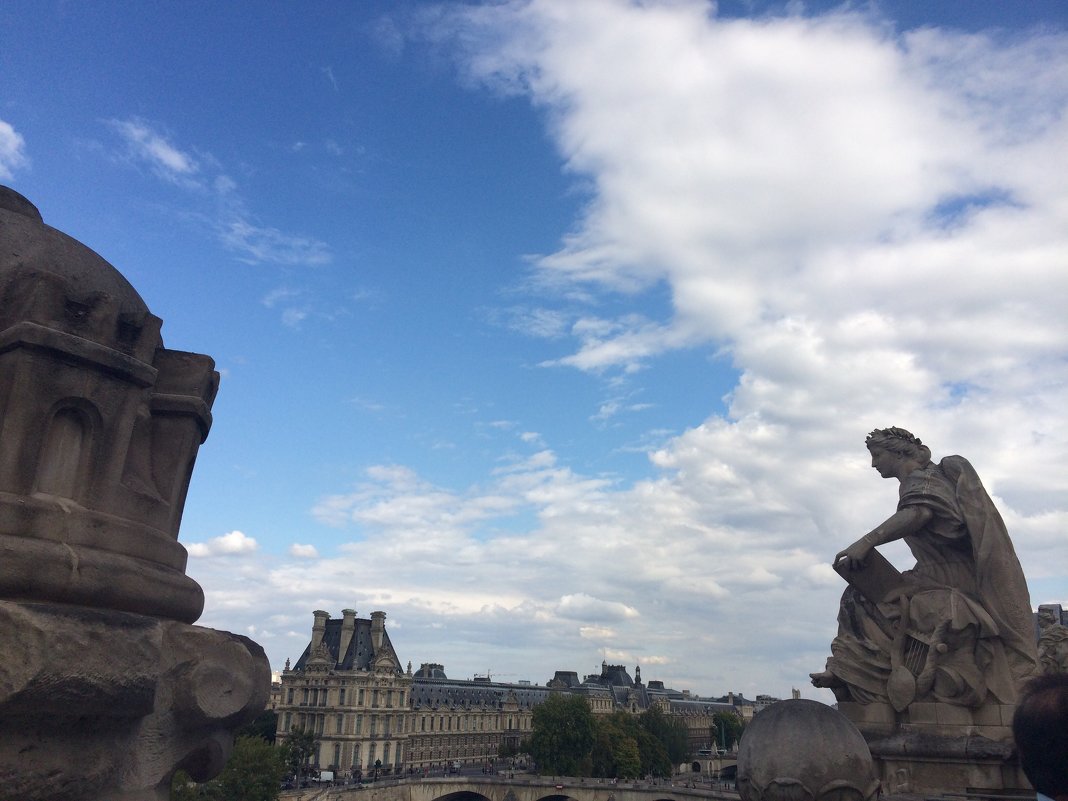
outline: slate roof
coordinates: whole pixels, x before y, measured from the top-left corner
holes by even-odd
[[[415,676],[410,691],[410,707],[415,708],[496,708],[513,699],[519,706],[529,708],[541,703],[549,696],[550,690],[536,685],[491,683],[475,680],[453,680]]]
[[[330,619],[326,621],[323,640],[332,661],[331,668],[337,670],[370,670],[377,655],[372,646],[371,629],[371,620],[357,618],[354,622],[354,633],[345,654],[339,655],[343,619]],[[309,642],[294,666],[293,670],[303,670],[311,656],[311,643]],[[382,640],[382,651],[396,655],[388,634],[384,629]]]

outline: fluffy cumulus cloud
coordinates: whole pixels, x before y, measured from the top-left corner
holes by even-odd
[[[186,546],[190,556],[199,557],[231,556],[251,553],[257,550],[258,545],[255,539],[250,537],[237,529],[228,533],[212,539],[206,542],[196,543],[190,543]]]
[[[11,180],[15,170],[28,165],[28,158],[25,151],[25,142],[23,136],[16,131],[12,125],[4,120],[0,120],[0,180]]]
[[[400,641],[436,650],[412,657],[467,664],[471,651],[502,664],[594,668],[578,660],[603,653],[629,664],[656,665],[646,676],[702,691],[786,692],[823,664],[842,584],[828,567],[832,555],[893,511],[897,490],[870,472],[862,438],[874,427],[901,425],[917,432],[939,456],[960,451],[974,462],[1009,523],[1037,602],[1068,601],[1066,438],[1068,323],[1068,188],[1063,179],[1068,97],[1064,34],[969,34],[932,28],[898,34],[880,20],[851,12],[724,20],[705,2],[635,3],[618,0],[528,0],[449,8],[426,23],[440,42],[452,47],[471,87],[523,97],[542,111],[565,168],[590,192],[582,214],[558,250],[535,261],[539,285],[547,295],[580,287],[591,299],[606,291],[636,298],[652,287],[669,287],[673,306],[662,320],[639,310],[606,320],[594,305],[569,320],[526,312],[514,317],[528,332],[573,342],[572,354],[547,364],[640,380],[639,367],[674,349],[702,344],[732,363],[739,376],[726,409],[649,452],[650,478],[630,485],[563,466],[544,445],[471,488],[439,487],[401,465],[375,467],[356,488],[324,497],[314,513],[349,541],[335,560],[271,568],[266,584],[302,609],[349,606],[350,576],[360,575],[360,605],[392,610]],[[299,619],[271,624],[294,627],[294,654],[306,623]],[[901,545],[890,555],[908,565]]]

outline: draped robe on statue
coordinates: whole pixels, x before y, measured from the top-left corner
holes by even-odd
[[[832,645],[826,669],[848,687],[849,699],[862,703],[886,702],[892,693],[887,689],[906,631],[933,650],[920,672],[918,700],[934,700],[971,707],[981,706],[989,693],[1001,703],[1015,703],[1017,687],[1034,673],[1036,661],[1030,601],[1026,582],[1003,521],[970,463],[960,456],[951,456],[913,471],[901,483],[898,510],[921,505],[933,512],[924,528],[903,538],[917,560],[914,568],[901,575],[901,587],[879,602],[864,597],[851,585],[843,595],[839,616],[839,632]]]

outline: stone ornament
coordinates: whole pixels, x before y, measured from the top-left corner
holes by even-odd
[[[1065,614],[1059,604],[1045,604],[1039,606],[1037,615],[1038,635],[1038,649],[1040,672],[1047,674],[1068,673],[1068,626],[1064,625]]]
[[[205,604],[202,589],[185,574],[187,550],[176,540],[197,451],[208,434],[219,377],[209,356],[166,349],[160,337],[161,323],[119,271],[87,247],[45,224],[34,205],[14,191],[0,186],[0,799],[109,799],[133,801],[168,798],[171,774],[180,767],[201,781],[220,772],[232,746],[232,731],[264,708],[271,680],[263,649],[245,637],[193,626]]]
[[[738,788],[742,801],[872,801],[879,792],[880,784],[875,774],[871,753],[862,735],[847,718],[832,708],[812,700],[794,699],[778,702],[759,712],[746,727],[739,745],[738,760]]]

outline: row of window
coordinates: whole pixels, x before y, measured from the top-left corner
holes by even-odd
[[[286,701],[287,705],[295,705],[297,696],[296,691],[301,690],[299,705],[306,706],[344,706],[353,699],[353,695],[347,692],[347,688],[343,687],[336,688],[336,693],[332,692],[335,688],[323,687],[313,687],[295,688],[291,687],[287,689]],[[405,693],[402,689],[395,691],[391,689],[380,690],[376,688],[370,690],[370,708],[377,708],[381,706],[387,708],[393,708],[395,699],[400,707],[405,706]],[[360,707],[365,706],[366,690],[360,687],[355,694],[355,706]],[[334,699],[330,698],[333,693]]]
[[[473,731],[500,730],[505,717],[497,714],[477,715],[437,715],[419,715],[419,732],[453,731],[455,726],[455,731]],[[508,729],[529,727],[529,718],[508,715],[506,719]]]
[[[389,769],[398,770],[402,763],[403,750],[401,744],[394,744],[387,742],[379,744],[372,742],[367,744],[353,743],[334,743],[331,749],[325,752],[332,755],[332,761],[324,762],[324,747],[329,748],[330,744],[319,743],[312,758],[315,765],[329,764],[337,768],[366,771],[376,767],[376,762],[381,762],[381,766]],[[391,753],[394,761],[390,763]]]
[[[370,715],[365,733],[364,714],[311,714],[286,712],[282,716],[282,732],[289,732],[294,726],[320,734],[327,733],[327,720],[331,718],[330,734],[364,735],[388,737],[392,734],[407,734],[407,717],[400,714],[389,716]]]
[[[326,733],[328,717],[334,720],[329,733],[336,734],[382,736],[391,737],[391,731],[398,734],[408,734],[409,716],[399,714],[388,716],[370,715],[366,732],[364,730],[364,715],[339,713],[322,714],[293,713],[288,711],[283,713],[281,731],[288,732],[295,726],[321,734]],[[506,732],[518,729],[527,730],[532,726],[530,717],[512,716],[467,716],[457,717],[420,715],[418,732],[475,731],[498,731],[502,729],[502,723],[506,723]],[[415,732],[414,721],[411,731]]]

